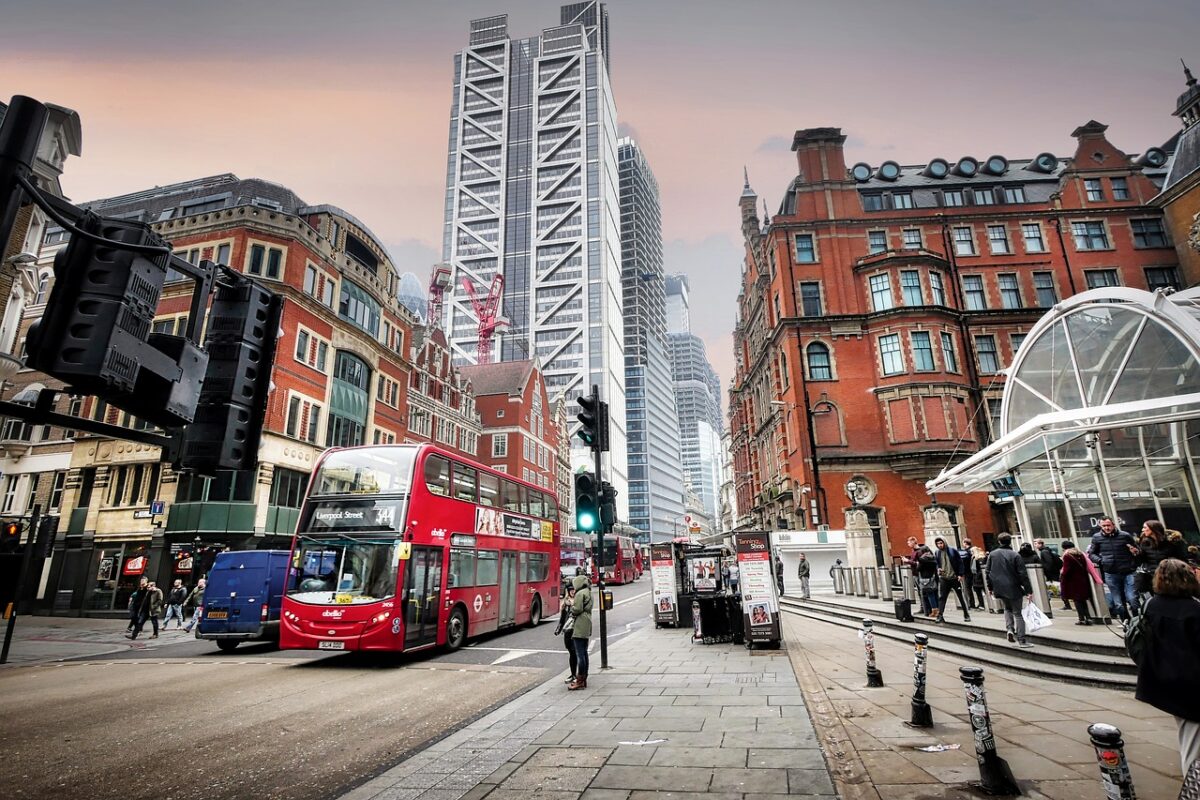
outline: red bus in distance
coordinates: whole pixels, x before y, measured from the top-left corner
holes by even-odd
[[[557,498],[551,493],[429,444],[369,446],[329,450],[319,459],[301,510],[282,607],[280,645],[286,649],[409,651],[443,645],[456,650],[470,637],[512,626],[537,623],[559,613],[559,539]]]
[[[639,576],[635,566],[635,547],[631,536],[613,534],[604,534],[604,579],[606,583],[617,585],[631,583]],[[596,559],[593,559],[593,580],[598,580]],[[596,537],[592,536],[591,544],[594,553]]]

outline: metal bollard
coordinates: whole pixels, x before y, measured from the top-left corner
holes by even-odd
[[[1033,590],[1034,600],[1047,617],[1053,617],[1053,609],[1043,568],[1040,563],[1026,564],[1026,570]]]
[[[928,644],[928,635],[918,632],[914,637],[914,691],[911,703],[911,718],[908,726],[916,728],[925,728],[933,726],[931,707],[925,700],[926,676],[926,667]]]
[[[985,606],[988,613],[998,613],[1002,610],[998,601],[991,593],[990,582],[986,568],[980,572],[982,577],[984,590]]]
[[[879,688],[884,686],[882,675],[876,664],[873,626],[873,622],[865,617],[862,621],[862,629],[861,633],[863,638],[866,657],[867,688]]]
[[[860,597],[865,597],[867,594],[867,582],[865,573],[863,567],[854,567],[853,569],[855,576],[855,594]]]
[[[918,599],[917,595],[916,580],[911,569],[906,568],[902,574],[902,585],[903,598],[915,604]]]
[[[835,594],[840,594],[842,593],[840,577],[840,567],[835,566],[830,569],[830,574],[833,585],[833,590]]]
[[[1129,767],[1124,751],[1124,743],[1119,729],[1108,724],[1098,723],[1089,726],[1087,730],[1095,749],[1106,799],[1111,800],[1136,800],[1136,795],[1132,781]]]
[[[879,589],[879,579],[878,570],[873,568],[865,568],[867,587],[867,594],[872,599],[878,599],[880,594]]]
[[[856,569],[852,568],[846,568],[846,573],[848,580],[848,585],[847,594],[853,596],[858,594],[857,579]]]
[[[886,567],[879,567],[877,570],[879,577],[881,599],[886,602],[894,602],[894,593],[892,581],[892,572]]]
[[[970,721],[973,731],[980,776],[980,787],[987,795],[1018,796],[1021,792],[1007,763],[997,752],[985,695],[983,669],[978,667],[960,667],[960,675],[964,688]]]

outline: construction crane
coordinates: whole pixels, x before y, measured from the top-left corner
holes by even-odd
[[[433,328],[440,328],[442,324],[442,317],[445,293],[452,282],[452,271],[450,265],[444,263],[435,265],[429,285],[428,314],[428,324]]]
[[[508,324],[508,320],[498,315],[504,286],[504,279],[502,273],[497,273],[492,279],[487,296],[482,299],[476,293],[474,284],[470,278],[464,277],[461,283],[471,302],[478,320],[477,364],[491,363],[492,347],[492,340],[497,328]]]

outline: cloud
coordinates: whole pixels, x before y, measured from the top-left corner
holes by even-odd
[[[772,136],[761,142],[757,147],[755,152],[764,153],[785,153],[791,151],[792,139],[784,136]]]
[[[638,130],[634,126],[627,122],[621,121],[618,125],[618,139],[626,137],[632,138],[636,142],[641,143],[641,139]]]

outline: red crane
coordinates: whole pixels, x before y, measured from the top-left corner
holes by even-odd
[[[492,339],[497,328],[508,324],[508,320],[498,315],[504,286],[504,279],[502,273],[497,273],[492,279],[487,296],[480,299],[470,278],[463,277],[461,283],[470,300],[478,320],[477,364],[491,363],[492,347]]]
[[[428,315],[427,321],[431,328],[440,328],[442,324],[442,316],[445,291],[452,283],[450,266],[446,264],[439,264],[434,267],[429,286]]]

